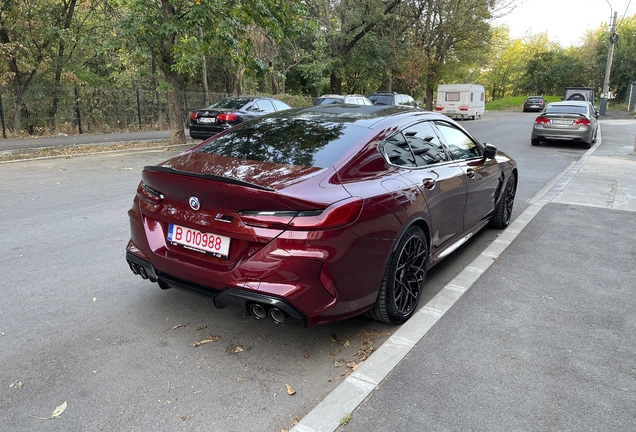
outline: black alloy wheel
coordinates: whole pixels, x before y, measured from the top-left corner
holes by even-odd
[[[491,220],[491,226],[498,229],[506,228],[510,224],[516,191],[516,178],[514,173],[512,173],[509,178],[503,193],[503,195],[496,206],[495,211]]]
[[[428,250],[426,238],[422,229],[416,226],[412,226],[404,233],[391,257],[385,273],[375,306],[366,314],[376,320],[392,324],[400,324],[405,322],[413,315],[420,299],[426,277],[426,267],[428,256]]]

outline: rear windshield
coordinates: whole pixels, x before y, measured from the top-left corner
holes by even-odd
[[[370,95],[369,100],[375,105],[392,105],[393,99],[393,95]]]
[[[542,100],[544,99],[537,97],[530,97],[526,100],[529,102],[535,103],[544,101]]]
[[[313,105],[317,106],[318,105],[343,104],[344,100],[343,98],[320,98],[316,99]]]
[[[253,100],[249,98],[231,98],[227,99],[224,99],[209,106],[208,108],[214,108],[235,109],[239,109],[245,105]]]
[[[357,142],[369,132],[367,128],[353,125],[331,122],[323,122],[309,119],[295,118],[274,118],[262,118],[238,126],[203,146],[199,151],[206,153],[242,159],[276,163],[281,164],[326,168],[332,165],[341,157]]]
[[[544,113],[566,113],[581,114],[586,115],[587,111],[586,107],[582,106],[570,105],[548,105]]]

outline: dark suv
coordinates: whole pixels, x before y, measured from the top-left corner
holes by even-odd
[[[415,108],[419,107],[417,103],[411,96],[404,94],[399,94],[393,91],[376,91],[369,96],[369,100],[375,105],[397,105],[410,106]]]

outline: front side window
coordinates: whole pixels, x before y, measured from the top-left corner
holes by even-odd
[[[436,121],[435,123],[444,138],[454,160],[468,159],[483,156],[483,149],[464,132],[451,124],[443,121]]]

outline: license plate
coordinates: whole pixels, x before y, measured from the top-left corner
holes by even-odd
[[[456,110],[450,109],[448,109],[447,112],[452,113],[456,112]]]
[[[198,252],[208,253],[222,257],[229,257],[230,238],[209,233],[203,233],[199,231],[185,227],[180,226],[170,223],[167,237],[167,241]]]
[[[214,123],[216,122],[216,118],[206,117],[202,117],[198,119],[199,123]]]
[[[562,125],[570,125],[574,122],[571,120],[551,120],[551,124]]]

